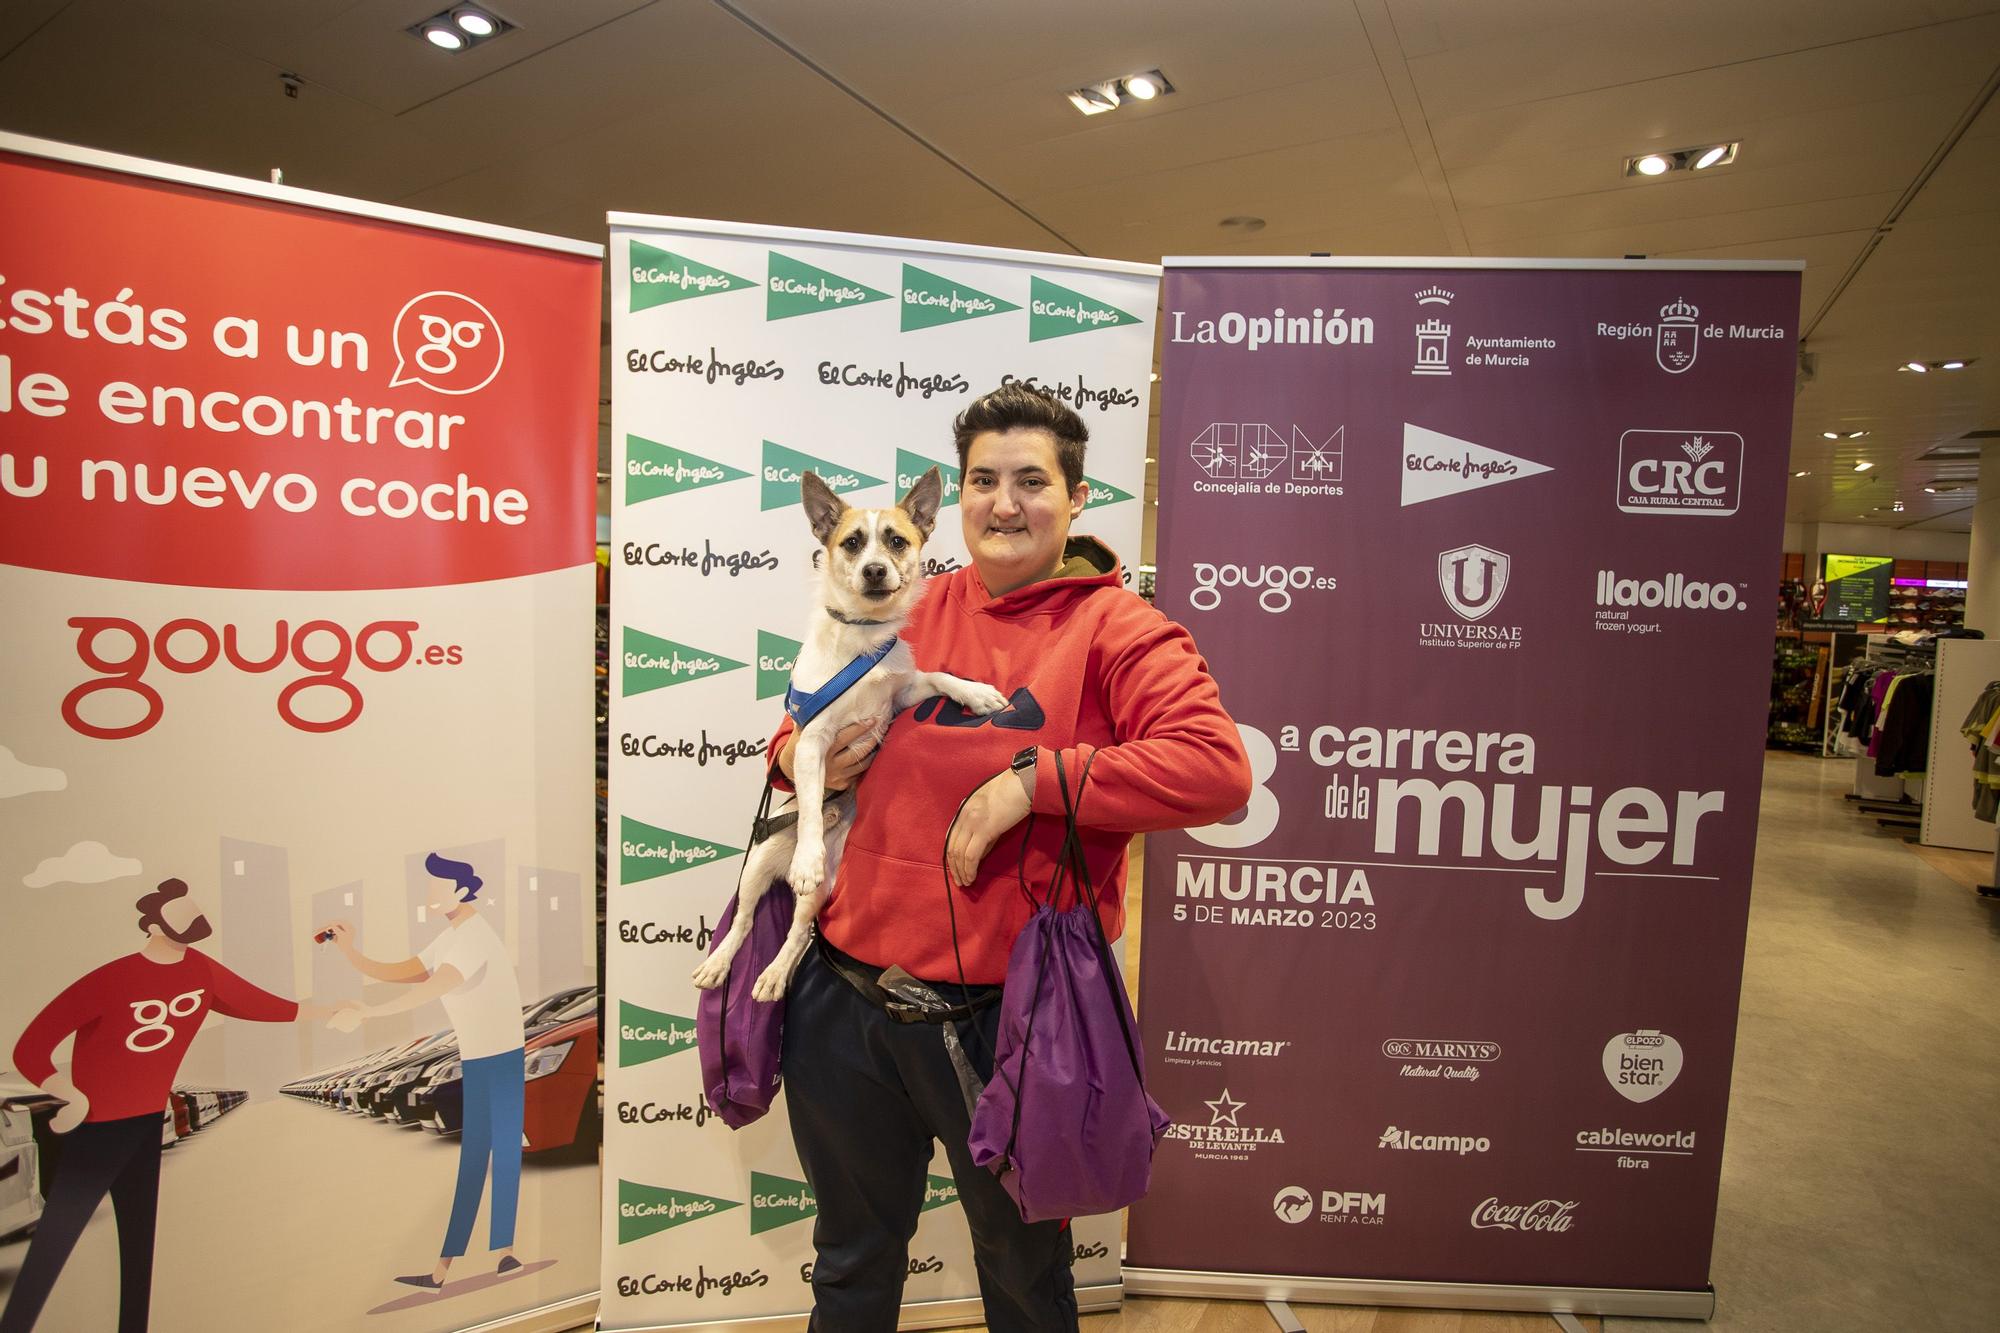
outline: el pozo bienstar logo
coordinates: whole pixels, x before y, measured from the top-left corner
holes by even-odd
[[[633,1182],[621,1179],[619,1183],[619,1245],[743,1206],[741,1202]]]
[[[1139,317],[1109,304],[1037,276],[1031,276],[1029,338],[1033,342],[1144,322]]]
[[[1607,1080],[1619,1094],[1636,1103],[1648,1102],[1661,1095],[1676,1081],[1683,1065],[1683,1050],[1677,1039],[1656,1029],[1640,1029],[1634,1032],[1621,1033],[1608,1040],[1602,1054],[1602,1067]]]
[[[750,473],[677,448],[628,434],[626,439],[625,480],[625,505],[631,506],[664,496],[747,478]]]
[[[634,239],[630,243],[630,313],[636,313],[669,303],[759,286],[756,282]]]
[[[664,876],[737,856],[742,850],[654,826],[628,816],[621,816],[620,843],[621,881],[628,885]]]
[[[907,332],[1015,311],[1021,307],[991,294],[906,263],[903,268],[901,331]]]
[[[814,471],[837,496],[884,485],[884,480],[848,467],[766,440],[762,442],[761,488],[760,511],[768,511],[801,504],[800,482],[804,471]]]
[[[694,1048],[696,1041],[695,1022],[691,1019],[658,1011],[620,1000],[617,1057],[620,1068],[644,1064]]]
[[[623,631],[621,658],[621,692],[624,698],[744,668],[745,663],[669,640],[626,626]]]
[[[766,319],[771,321],[831,311],[891,299],[889,294],[772,250],[768,257],[767,300]]]

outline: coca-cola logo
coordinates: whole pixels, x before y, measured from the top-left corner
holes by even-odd
[[[290,663],[304,672],[285,681],[275,699],[279,717],[295,729],[316,734],[338,731],[352,724],[364,710],[362,691],[349,676],[357,665],[381,674],[412,664],[457,666],[464,656],[459,645],[418,645],[413,635],[421,626],[414,620],[376,620],[355,631],[326,618],[296,624],[278,618],[270,627],[216,626],[196,617],[175,618],[150,631],[133,620],[115,616],[77,616],[66,622],[78,631],[77,654],[82,665],[97,674],[72,688],[62,699],[61,714],[73,731],[98,739],[125,739],[149,732],[165,715],[166,705],[154,668],[169,675],[195,675],[222,664],[252,676],[276,671]]]
[[[1526,1204],[1501,1204],[1496,1197],[1489,1197],[1475,1208],[1471,1216],[1471,1226],[1475,1229],[1502,1229],[1525,1232],[1567,1232],[1572,1229],[1578,1202],[1546,1199]]]

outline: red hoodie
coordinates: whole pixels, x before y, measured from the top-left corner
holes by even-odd
[[[946,834],[961,801],[1030,744],[1038,747],[1032,826],[1024,819],[987,853],[975,884],[955,894],[958,941],[967,983],[1002,983],[1012,945],[1034,910],[1018,888],[1026,836],[1025,881],[1039,895],[1046,894],[1063,838],[1063,806],[1053,753],[1059,750],[1072,792],[1085,760],[1095,754],[1081,806],[1085,854],[1110,938],[1122,934],[1127,843],[1133,833],[1214,823],[1240,809],[1248,799],[1251,775],[1239,736],[1189,632],[1120,586],[1115,555],[1093,538],[1072,538],[1067,554],[1085,557],[1098,573],[1043,580],[994,598],[970,566],[933,581],[903,630],[918,667],[992,684],[1012,698],[1011,707],[989,717],[973,717],[948,700],[934,699],[898,715],[858,790],[857,813],[819,929],[836,948],[876,967],[899,964],[918,978],[958,981],[942,858]]]

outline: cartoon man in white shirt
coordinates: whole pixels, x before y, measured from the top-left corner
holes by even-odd
[[[323,927],[355,969],[374,980],[407,984],[409,991],[391,1001],[341,1012],[331,1026],[350,1032],[361,1020],[415,1009],[435,998],[441,1002],[459,1040],[464,1107],[456,1190],[440,1258],[432,1272],[398,1277],[395,1281],[429,1290],[442,1289],[451,1262],[465,1254],[490,1165],[493,1194],[489,1216],[491,1250],[499,1255],[496,1271],[503,1275],[523,1267],[512,1253],[519,1193],[525,1096],[522,1003],[514,970],[498,933],[478,912],[475,901],[483,883],[470,864],[431,853],[424,866],[434,878],[429,899],[430,910],[444,914],[448,924],[417,956],[391,962],[373,960],[358,951],[351,924],[340,920]]]

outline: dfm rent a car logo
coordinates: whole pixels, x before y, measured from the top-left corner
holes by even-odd
[[[218,627],[196,617],[173,618],[152,632],[131,619],[114,616],[77,616],[66,622],[78,631],[77,654],[83,666],[98,674],[74,687],[62,698],[61,715],[74,732],[98,739],[125,739],[151,731],[167,709],[161,689],[147,678],[155,664],[168,675],[196,675],[223,663],[251,676],[272,672],[291,662],[307,672],[286,682],[277,694],[277,713],[293,729],[314,733],[336,732],[352,724],[362,713],[365,699],[350,673],[357,664],[381,674],[413,664],[456,666],[464,661],[458,645],[417,645],[412,635],[421,627],[415,620],[376,620],[353,632],[333,619],[315,619],[296,624],[277,619],[265,640],[260,627],[253,644],[251,634],[228,622]],[[300,707],[301,697],[318,688],[338,694],[340,711],[331,716],[311,716]],[[141,710],[136,720],[119,720],[97,701],[102,695],[136,700]],[[84,715],[87,702],[93,719]]]
[[[205,987],[179,994],[170,1001],[154,999],[130,1003],[136,1028],[125,1038],[126,1049],[140,1053],[153,1051],[172,1043],[175,1034],[173,1026],[165,1021],[169,1016],[183,1018],[193,1015],[200,1007]]]
[[[1324,1222],[1348,1225],[1382,1226],[1386,1220],[1386,1194],[1328,1189],[1317,1195],[1319,1219]],[[1315,1194],[1300,1185],[1289,1185],[1278,1191],[1272,1202],[1273,1214],[1282,1222],[1294,1225],[1304,1222],[1314,1215]]]
[[[1276,829],[1283,811],[1270,785],[1279,752],[1304,754],[1314,765],[1334,771],[1325,791],[1323,817],[1373,822],[1373,850],[1387,868],[1417,858],[1478,863],[1490,854],[1556,881],[1525,885],[1521,892],[1531,913],[1545,920],[1564,920],[1582,907],[1588,863],[1594,852],[1633,877],[1664,859],[1678,871],[1697,863],[1702,822],[1725,812],[1725,791],[1681,789],[1667,794],[1637,785],[1619,787],[1601,796],[1593,786],[1556,782],[1534,785],[1512,781],[1537,772],[1537,745],[1533,735],[1434,727],[1361,725],[1282,728],[1276,745],[1258,729],[1238,724],[1252,768],[1253,787],[1246,815],[1241,821],[1187,830],[1192,838],[1211,846],[1239,849],[1257,844]],[[1202,896],[1243,869],[1240,859],[1206,865],[1184,855],[1178,863],[1176,896]],[[1240,891],[1260,902],[1286,903],[1301,887],[1295,875],[1243,875]],[[1455,857],[1442,849],[1447,825],[1456,830]],[[1305,892],[1324,895],[1331,886],[1310,882]],[[1686,878],[1682,873],[1659,871],[1664,879]]]
[[[1231,563],[1217,564],[1194,562],[1192,572],[1195,586],[1188,599],[1195,610],[1211,611],[1219,607],[1226,589],[1258,590],[1258,605],[1267,612],[1279,615],[1293,606],[1293,592],[1307,590],[1332,591],[1338,586],[1335,576],[1319,575],[1311,565],[1285,566],[1274,564],[1251,568]]]
[[[1744,452],[1743,436],[1732,431],[1627,430],[1620,436],[1617,506],[1623,513],[1726,516],[1738,512]]]
[[[399,311],[394,328],[394,349],[399,360],[389,386],[418,383],[446,395],[466,395],[482,389],[496,377],[504,359],[504,337],[496,319],[486,307],[469,296],[450,291],[430,291],[413,298]]]
[[[1556,1233],[1569,1232],[1572,1228],[1578,1202],[1546,1199],[1527,1204],[1501,1204],[1496,1197],[1489,1197],[1474,1208],[1470,1221],[1473,1229],[1503,1229],[1523,1232]]]

